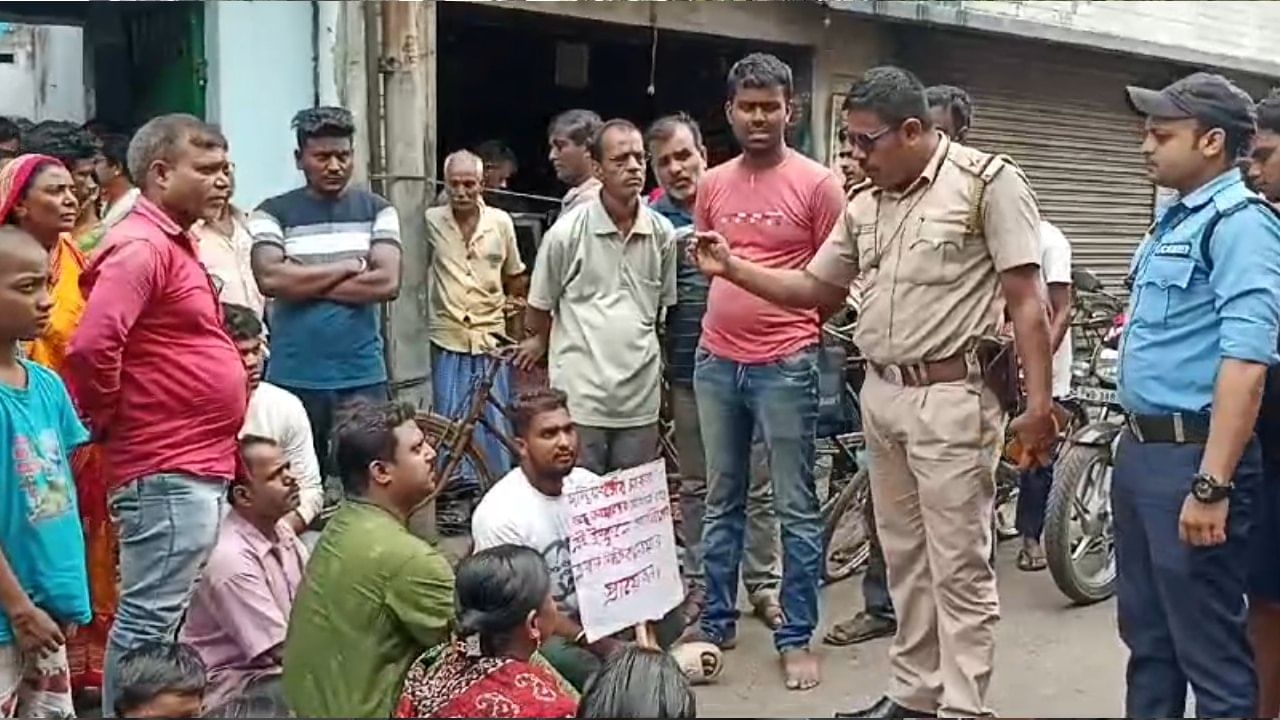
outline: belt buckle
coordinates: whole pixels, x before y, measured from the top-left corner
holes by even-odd
[[[1186,444],[1186,439],[1185,428],[1183,415],[1180,413],[1175,413],[1172,417],[1174,440],[1176,444]]]
[[[904,380],[902,371],[899,365],[889,365],[884,367],[882,375],[886,381],[899,386],[904,385]]]

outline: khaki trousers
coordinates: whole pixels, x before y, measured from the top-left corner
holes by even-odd
[[[898,614],[898,629],[890,649],[891,680],[888,696],[904,707],[948,717],[974,717],[991,713],[985,701],[993,665],[995,625],[1000,613],[991,553],[995,471],[1005,419],[993,394],[979,381],[944,383],[915,388],[892,384],[870,371],[861,392],[877,527],[885,556],[891,597]]]

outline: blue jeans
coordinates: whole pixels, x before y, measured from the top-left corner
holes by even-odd
[[[1016,528],[1023,539],[1039,540],[1043,533],[1047,504],[1053,480],[1053,463],[1022,472],[1019,479],[1019,493],[1016,506]]]
[[[702,546],[706,580],[707,602],[701,627],[713,640],[724,641],[735,634],[739,569],[743,556],[747,498],[751,479],[751,455],[753,432],[758,425],[768,458],[783,552],[783,572],[780,598],[786,622],[775,632],[775,646],[781,651],[807,647],[818,620],[818,595],[822,557],[822,524],[813,471],[818,398],[817,347],[805,349],[773,362],[749,365],[719,358],[700,348],[696,356],[695,387],[708,470],[708,488]]]
[[[105,659],[102,702],[104,717],[115,717],[116,677],[121,656],[144,643],[174,641],[197,581],[217,539],[218,528],[225,509],[226,482],[180,474],[158,474],[137,479],[111,492],[108,505],[119,535],[120,600],[115,619],[110,631]]]
[[[1261,457],[1257,440],[1250,442],[1237,468],[1229,509],[1226,543],[1212,547],[1191,547],[1178,537],[1180,511],[1203,453],[1202,445],[1140,444],[1127,431],[1120,442],[1114,469],[1112,499],[1117,560],[1117,604],[1119,632],[1130,653],[1127,669],[1126,717],[1184,717],[1187,683],[1195,692],[1197,717],[1252,717],[1256,709],[1256,683],[1251,649],[1247,638],[1245,594],[1249,563],[1247,552],[1253,517],[1255,493],[1261,480]]]

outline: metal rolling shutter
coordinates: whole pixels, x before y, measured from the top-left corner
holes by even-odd
[[[1112,292],[1124,294],[1123,280],[1134,252],[1151,220],[1155,187],[1146,179],[1145,162],[1140,152],[1141,121],[1126,107],[1124,87],[1163,72],[1150,61],[1019,41],[928,31],[905,42],[907,63],[926,84],[949,83],[966,89],[973,98],[975,119],[968,143],[983,150],[1009,154],[1027,174],[1037,195],[1043,216],[1061,229],[1073,246],[1073,266],[1093,271]]]

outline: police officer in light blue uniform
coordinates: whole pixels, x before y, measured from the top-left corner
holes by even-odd
[[[1147,119],[1143,147],[1153,182],[1177,190],[1178,198],[1161,211],[1133,260],[1129,318],[1122,342],[1119,395],[1130,418],[1117,450],[1112,493],[1118,567],[1117,597],[1120,635],[1130,651],[1126,708],[1127,717],[1183,717],[1187,683],[1191,683],[1200,717],[1251,717],[1255,710],[1256,680],[1246,629],[1247,546],[1255,491],[1262,479],[1261,456],[1254,429],[1267,366],[1277,361],[1277,339],[1280,326],[1280,222],[1261,198],[1247,188],[1235,162],[1247,152],[1255,130],[1255,107],[1250,97],[1221,76],[1198,72],[1159,91],[1128,87],[1129,102]]]

